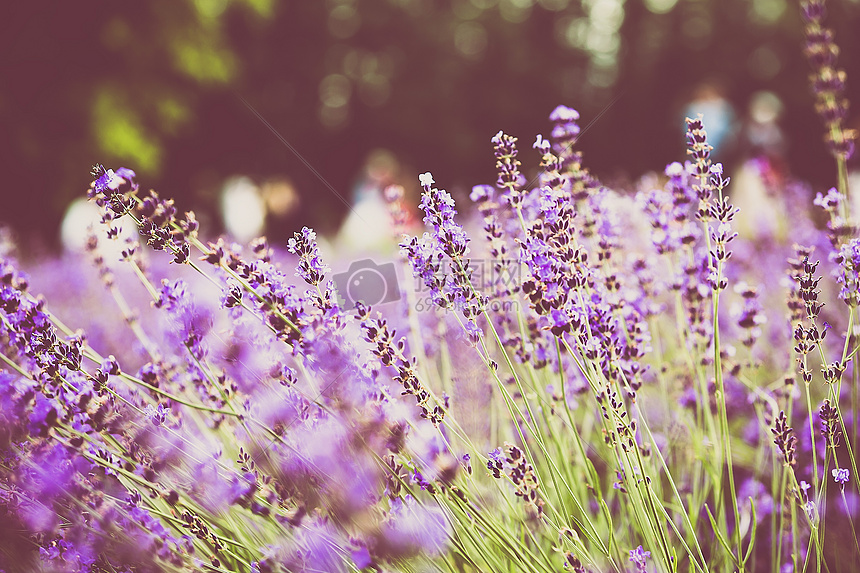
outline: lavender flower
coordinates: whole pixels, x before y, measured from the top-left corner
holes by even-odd
[[[417,376],[415,358],[407,358],[404,352],[406,341],[402,338],[395,340],[395,332],[389,329],[387,321],[380,318],[371,318],[371,308],[359,302],[356,307],[364,338],[372,347],[371,351],[379,360],[383,366],[391,368],[398,373],[392,379],[403,387],[403,395],[414,395],[421,412],[421,417],[430,420],[434,425],[438,426],[444,418],[445,412],[438,404],[433,405],[430,393]]]
[[[834,215],[838,213],[841,205],[843,204],[845,200],[841,193],[835,187],[831,187],[825,195],[820,192],[816,193],[816,196],[813,202],[814,206],[819,206],[831,215]]]
[[[517,159],[518,151],[516,147],[516,138],[499,131],[491,140],[494,145],[494,154],[496,158],[496,167],[498,174],[496,185],[503,190],[502,195],[505,201],[515,208],[519,207],[523,199],[522,187],[525,182],[523,177],[519,170],[521,164]]]
[[[552,137],[556,142],[554,149],[559,155],[565,155],[566,151],[572,146],[580,132],[580,129],[577,123],[581,115],[575,110],[563,105],[558,105],[551,113],[549,118],[555,125],[552,131]]]
[[[139,188],[135,181],[136,173],[130,169],[122,167],[114,171],[106,168],[101,165],[98,165],[93,168],[92,174],[96,178],[90,190],[90,198],[94,198],[98,195],[102,195],[108,197],[134,192]]]
[[[794,435],[793,429],[788,425],[787,417],[784,411],[780,412],[771,431],[775,437],[774,442],[780,450],[783,455],[786,465],[791,466],[796,465],[796,453],[797,439]]]
[[[834,468],[831,473],[835,482],[843,486],[848,482],[850,478],[850,474],[849,469],[845,468]]]
[[[845,71],[836,67],[838,48],[835,43],[833,31],[822,25],[825,14],[824,0],[809,0],[802,2],[802,14],[805,21],[806,47],[805,51],[813,71],[811,82],[816,101],[816,110],[825,123],[827,144],[830,151],[834,156],[848,158],[853,154],[855,141],[857,136],[856,131],[844,129],[843,124],[847,115],[848,103],[845,97],[845,89],[846,75]]]
[[[761,335],[762,332],[761,327],[767,320],[763,307],[759,299],[759,294],[757,289],[749,286],[746,283],[742,282],[735,285],[735,291],[741,295],[743,302],[743,306],[739,313],[737,324],[746,332],[746,336],[742,341],[745,346],[751,347]]]
[[[711,183],[710,170],[711,166],[710,153],[714,148],[707,142],[707,135],[704,125],[702,115],[695,119],[687,118],[687,152],[693,159],[696,175],[699,180],[699,184],[692,187],[700,203],[699,218],[707,217],[707,212],[703,210],[701,206],[709,201],[713,193],[713,187]]]
[[[204,341],[212,325],[212,317],[208,312],[195,305],[188,291],[187,284],[181,279],[171,282],[164,279],[158,300],[153,303],[156,308],[164,308],[168,313],[175,328],[174,332],[179,340],[196,360],[202,360],[208,353],[208,347]]]
[[[828,447],[835,448],[839,446],[842,431],[839,422],[839,417],[838,410],[832,406],[830,400],[825,399],[819,409],[819,416],[821,427],[821,435],[823,436]]]
[[[477,342],[482,332],[476,321],[485,310],[486,297],[480,293],[472,283],[473,268],[469,258],[468,237],[460,224],[455,221],[456,212],[453,199],[446,191],[432,187],[433,178],[428,172],[421,176],[424,190],[420,206],[425,212],[424,222],[432,230],[420,239],[414,237],[401,244],[401,251],[411,263],[414,276],[421,279],[430,292],[433,302],[442,308],[459,310],[466,320],[466,332],[473,341]],[[447,275],[441,275],[443,261],[447,261],[451,272]]]
[[[860,238],[853,238],[841,247],[835,258],[835,262],[839,267],[836,273],[836,280],[841,286],[839,294],[839,298],[847,305],[852,308],[856,308],[860,303]]]
[[[179,219],[173,201],[160,198],[156,192],[151,190],[142,196],[138,195],[138,186],[134,181],[135,174],[131,169],[120,168],[115,172],[99,165],[92,171],[95,178],[88,193],[89,198],[95,200],[96,204],[103,207],[102,222],[108,225],[108,238],[118,237],[118,229],[112,222],[127,214],[132,214],[141,235],[146,238],[147,244],[157,250],[166,251],[173,255],[172,263],[185,264],[190,258],[190,246],[187,239],[195,236],[198,225],[194,213],[189,212]],[[134,248],[124,251],[124,258],[133,260]]]
[[[145,408],[144,414],[156,427],[164,424],[171,411],[171,408],[164,408],[163,404],[158,404],[157,409],[150,404]]]
[[[303,227],[302,232],[296,232],[293,238],[289,239],[287,246],[289,252],[298,256],[300,260],[297,275],[312,286],[318,286],[323,280],[328,269],[320,257],[316,239],[316,233],[307,227]]]
[[[515,495],[521,498],[528,508],[538,516],[543,514],[545,502],[540,496],[538,479],[534,467],[527,459],[522,449],[515,445],[506,442],[503,449],[498,448],[489,453],[487,465],[494,478],[499,479],[504,471],[515,487]]]
[[[123,321],[100,323],[86,334],[69,329],[90,319],[47,304],[0,249],[0,570],[149,571],[168,570],[337,571],[491,564],[510,559],[511,567],[575,571],[619,569],[617,547],[628,547],[633,570],[670,569],[685,561],[700,570],[723,549],[709,529],[688,521],[690,492],[703,491],[702,503],[727,493],[712,465],[732,458],[738,482],[737,513],[716,519],[723,541],[747,554],[742,529],[755,499],[759,536],[771,532],[784,551],[775,557],[766,541],[748,549],[758,562],[806,562],[806,553],[826,546],[811,538],[825,529],[840,534],[839,515],[826,506],[840,493],[800,481],[795,492],[785,488],[800,476],[816,475],[854,439],[858,416],[836,392],[856,356],[854,334],[838,332],[856,302],[860,245],[834,217],[847,203],[834,190],[815,199],[831,216],[831,235],[840,237],[821,277],[810,248],[797,247],[784,286],[765,275],[785,278],[785,244],[756,244],[772,256],[732,249],[735,209],[723,194],[730,181],[712,160],[703,118],[688,120],[689,160],[642,179],[634,201],[591,177],[574,145],[581,132],[577,111],[561,105],[551,113],[552,137],[534,139],[541,170],[529,185],[514,137],[499,131],[493,139],[497,184],[471,188],[478,215],[470,221],[429,172],[419,176],[425,234],[403,239],[402,251],[436,306],[457,316],[417,315],[418,307],[382,315],[361,304],[349,315],[338,305],[313,229],[303,228],[286,243],[304,287],[281,270],[283,253],[260,238],[246,247],[218,240],[202,245],[193,213],[180,217],[173,201],[139,189],[132,171],[97,169],[88,195],[101,206],[110,237],[124,216],[163,257],[134,242],[121,247],[130,271],[109,269],[91,241],[97,286],[116,300]],[[642,524],[674,522],[679,534],[654,556],[635,543],[636,528],[615,528],[617,542],[605,556],[593,543],[611,530],[614,512],[646,511]],[[743,435],[749,456],[726,450],[714,461],[698,451],[723,432]],[[190,263],[193,248],[212,266],[200,270],[217,288],[203,289],[193,273],[170,272],[169,262]],[[760,433],[767,426],[784,465],[766,473],[749,464],[772,448]],[[810,391],[831,393],[814,412],[797,404],[796,372]],[[400,232],[410,218],[402,187],[385,190]],[[800,206],[794,209],[804,240],[824,246],[823,237]],[[490,439],[505,444],[486,454],[486,473],[473,471],[474,448]],[[730,280],[736,285],[731,312],[717,301]],[[164,322],[137,314],[154,296]],[[489,285],[480,274],[512,269],[504,284]],[[822,3],[807,2],[807,20],[822,19]],[[844,489],[850,471],[837,466],[832,479]],[[469,239],[470,224],[483,230],[485,245]],[[656,503],[632,507],[646,488]],[[523,504],[500,503],[496,496],[512,492]],[[655,475],[675,483],[647,489]],[[774,300],[788,320],[772,320]],[[126,289],[129,279],[142,280],[146,289]],[[680,395],[692,412],[671,408]],[[789,288],[789,307],[783,306],[779,286]],[[807,514],[796,520],[791,495]],[[512,524],[529,536],[502,534]],[[849,308],[832,304],[838,290]],[[830,550],[815,559],[827,568]]]
[[[379,549],[381,553],[389,557],[413,555],[419,553],[432,556],[442,553],[447,545],[450,532],[450,526],[444,514],[437,508],[417,503],[412,496],[407,495],[402,500],[399,498],[392,500],[388,520],[383,530],[385,540]]]
[[[646,572],[647,561],[651,555],[650,551],[644,551],[642,545],[640,545],[635,549],[629,551],[629,561],[634,563],[636,567],[636,571],[642,573]]]

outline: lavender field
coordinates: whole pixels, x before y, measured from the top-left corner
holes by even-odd
[[[735,178],[712,152],[707,113],[686,119],[686,155],[627,185],[604,185],[577,145],[586,121],[564,104],[550,111],[542,135],[498,133],[486,142],[486,162],[495,164],[495,181],[474,183],[467,203],[454,201],[430,159],[414,177],[421,189],[418,217],[403,185],[385,187],[385,236],[369,256],[354,257],[335,240],[306,227],[279,245],[262,237],[243,243],[207,230],[204,220],[148,185],[132,165],[95,165],[86,195],[101,221],[89,230],[84,253],[34,259],[23,256],[11,233],[0,234],[0,573],[297,572],[603,573],[710,572],[860,572],[860,366],[860,189],[849,184],[857,134],[849,128],[844,74],[821,0],[802,1],[806,54],[811,68],[810,106],[821,117],[835,185],[822,193],[786,174],[766,155],[751,158]]]

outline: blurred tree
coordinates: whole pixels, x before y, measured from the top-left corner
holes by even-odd
[[[439,183],[460,194],[471,184],[494,181],[490,139],[499,128],[520,137],[525,166],[537,165],[529,152],[535,134],[547,131],[549,112],[560,102],[581,110],[584,123],[600,117],[580,138],[587,164],[602,178],[633,177],[683,157],[682,112],[697,85],[716,82],[742,115],[752,93],[768,88],[784,99],[790,165],[796,174],[824,186],[833,182],[833,165],[820,144],[823,130],[813,112],[802,51],[801,26],[795,3],[784,0],[331,0],[313,2],[262,0],[158,0],[138,3],[37,1],[8,4],[0,28],[0,158],[4,174],[0,222],[13,225],[32,245],[53,246],[64,207],[86,189],[90,164],[126,165],[138,171],[142,183],[176,199],[180,208],[197,210],[217,226],[216,197],[224,179],[244,174],[258,181],[287,176],[299,193],[302,209],[275,223],[268,234],[281,239],[303,223],[327,232],[337,229],[355,181],[372,149],[389,148],[401,162],[404,182],[414,185],[415,174],[432,169]],[[851,100],[860,100],[860,37],[853,33],[860,22],[860,4],[855,0],[830,0],[828,24],[835,29]],[[275,128],[324,179],[324,183],[257,118],[243,99]]]

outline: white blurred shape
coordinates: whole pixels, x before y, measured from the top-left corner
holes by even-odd
[[[61,241],[65,250],[71,252],[85,252],[88,237],[91,233],[96,235],[99,240],[99,251],[110,258],[114,255],[118,257],[126,245],[127,239],[136,237],[136,226],[127,216],[112,222],[112,226],[120,228],[117,239],[110,239],[106,237],[107,226],[101,223],[101,209],[94,203],[84,198],[78,198],[71,203],[67,209],[61,225]]]
[[[849,209],[852,216],[855,221],[860,220],[860,169],[855,169],[849,173],[848,190],[849,188]]]
[[[781,100],[777,95],[769,91],[763,90],[754,93],[751,99],[749,107],[750,115],[753,120],[758,123],[769,123],[777,121],[783,113],[784,106]]]
[[[761,174],[759,167],[752,161],[746,161],[733,176],[731,185],[732,195],[732,203],[740,210],[734,218],[734,228],[745,239],[757,240],[772,236],[778,240],[784,240],[789,230],[788,219],[783,203],[775,196],[769,193]]]
[[[266,205],[258,189],[248,177],[236,177],[227,180],[223,188],[221,199],[222,216],[225,228],[229,234],[239,242],[244,243],[262,234],[265,225]]]
[[[380,189],[368,186],[359,190],[356,194],[356,200],[341,228],[338,235],[338,242],[345,250],[355,251],[380,250],[391,244],[395,237],[390,214]]]
[[[293,184],[288,179],[274,179],[263,183],[261,190],[261,194],[266,205],[268,213],[281,218],[285,217],[293,213],[300,206],[300,198]]]

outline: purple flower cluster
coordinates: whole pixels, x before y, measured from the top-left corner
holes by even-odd
[[[465,330],[472,340],[477,341],[481,334],[477,319],[483,314],[487,297],[478,291],[472,281],[473,270],[469,257],[468,237],[460,224],[455,221],[456,212],[453,199],[447,192],[433,187],[434,181],[430,173],[424,173],[420,178],[424,191],[420,206],[425,213],[424,222],[431,230],[420,238],[414,237],[401,244],[401,250],[410,262],[415,276],[421,280],[428,289],[433,300],[440,308],[459,310],[465,319]],[[442,273],[445,268],[452,270],[451,274]]]
[[[118,422],[117,414],[123,412],[131,423],[136,417],[115,392],[109,378],[120,372],[112,356],[89,373],[83,369],[84,357],[92,358],[84,335],[60,338],[53,317],[46,312],[44,300],[32,298],[23,287],[27,281],[14,271],[3,286],[3,310],[0,331],[4,354],[16,364],[17,373],[0,372],[0,392],[3,402],[3,429],[10,441],[1,445],[7,462],[0,473],[3,490],[12,494],[4,507],[18,517],[22,534],[38,534],[42,541],[35,555],[23,554],[15,558],[16,563],[5,563],[0,556],[0,566],[22,565],[36,558],[44,567],[61,566],[62,570],[95,571],[106,567],[124,571],[130,566],[152,568],[155,558],[182,564],[180,546],[159,521],[146,512],[137,514],[111,496],[122,487],[119,474],[127,473],[145,482],[151,481],[147,473],[152,466],[132,456],[124,462],[115,456],[102,438],[126,440],[131,436]],[[1,555],[6,555],[6,538]]]
[[[295,233],[294,237],[290,239],[287,244],[287,248],[289,252],[299,257],[299,263],[297,274],[306,282],[312,286],[318,286],[322,281],[328,269],[325,264],[321,260],[316,242],[316,233],[305,226],[300,233]]]
[[[811,247],[796,246],[785,271],[788,244],[775,234],[764,239],[770,255],[739,247],[724,168],[713,161],[703,118],[687,119],[688,160],[643,178],[632,195],[607,188],[583,166],[578,111],[560,105],[550,115],[551,135],[532,144],[540,170],[528,177],[514,137],[500,131],[492,139],[496,183],[471,188],[485,245],[471,242],[467,217],[428,172],[419,176],[425,233],[402,239],[401,252],[434,304],[449,315],[419,316],[417,305],[386,315],[359,302],[354,313],[342,308],[313,230],[305,227],[280,247],[260,237],[246,247],[221,240],[200,241],[196,219],[152,191],[141,193],[133,170],[97,168],[88,194],[101,208],[109,239],[118,237],[118,225],[132,221],[145,241],[123,244],[120,267],[110,269],[97,238],[87,246],[100,296],[50,308],[0,246],[0,571],[329,571],[493,568],[510,559],[510,568],[589,570],[708,568],[707,559],[749,570],[776,559],[800,563],[811,550],[827,565],[821,531],[839,531],[841,515],[824,510],[829,499],[841,497],[850,520],[856,499],[850,465],[860,421],[844,400],[856,375],[860,245],[845,217],[846,199],[834,189],[814,201],[830,214],[831,257],[819,268]],[[835,155],[849,156],[853,137],[842,126],[841,78],[820,0],[803,4],[817,86]],[[398,232],[411,220],[403,188],[392,186],[385,193]],[[804,242],[823,247],[826,237],[799,208]],[[769,533],[783,552],[744,545]],[[88,330],[73,330],[60,317],[70,317]],[[635,517],[620,526],[616,512]],[[482,457],[482,448],[505,444]]]
[[[128,168],[118,168],[116,172],[99,165],[93,168],[93,174],[96,178],[87,195],[103,208],[102,222],[108,225],[108,238],[117,237],[118,229],[115,225],[124,215],[131,215],[141,235],[146,239],[146,243],[156,250],[170,252],[173,256],[173,262],[179,264],[187,263],[191,254],[188,239],[193,237],[199,228],[194,212],[187,212],[182,218],[178,217],[173,201],[160,198],[156,192],[151,190],[143,196],[138,196],[139,186],[135,181],[136,173]]]
[[[802,4],[802,15],[805,22],[806,45],[805,52],[813,71],[811,82],[816,101],[815,107],[825,124],[827,145],[833,155],[847,159],[852,156],[857,136],[856,131],[844,129],[844,123],[847,116],[848,102],[845,96],[846,72],[836,66],[838,48],[835,43],[833,31],[823,26],[826,13],[824,0],[805,0]]]
[[[421,418],[428,419],[437,427],[444,418],[445,410],[437,404],[433,405],[430,393],[418,377],[416,370],[416,360],[407,358],[404,353],[407,344],[404,339],[395,340],[396,332],[389,329],[388,324],[385,319],[371,317],[371,309],[358,302],[356,308],[365,340],[371,344],[371,351],[383,366],[391,368],[397,372],[393,379],[403,387],[403,395],[414,395],[421,412]]]
[[[651,555],[650,551],[645,551],[641,545],[635,549],[629,551],[629,561],[634,563],[637,572],[644,573],[647,569],[647,562]]]
[[[305,229],[286,246],[297,258],[298,275],[312,288],[302,295],[280,270],[265,239],[251,244],[254,260],[245,260],[239,247],[219,241],[205,246],[183,230],[170,202],[138,197],[132,171],[100,172],[89,194],[116,216],[133,215],[149,238],[169,229],[165,245],[149,243],[176,256],[176,248],[197,248],[216,274],[207,278],[221,285],[219,301],[211,300],[194,275],[154,281],[164,268],[147,262],[145,249],[122,256],[165,321],[129,320],[138,346],[105,359],[83,333],[71,333],[47,309],[44,299],[28,294],[29,282],[10,259],[0,258],[0,348],[10,369],[0,369],[0,441],[2,506],[29,547],[14,563],[43,562],[43,567],[77,571],[241,568],[244,562],[261,571],[297,563],[333,571],[346,566],[337,545],[354,547],[355,560],[366,567],[444,551],[450,534],[447,517],[416,504],[405,490],[380,514],[377,506],[388,497],[385,467],[375,461],[390,454],[409,461],[414,446],[420,457],[407,463],[425,476],[425,496],[443,492],[457,471],[433,466],[444,463],[439,447],[431,455],[426,438],[412,437],[409,428],[442,423],[441,407],[431,406],[404,348],[381,321],[372,351],[357,344],[352,330],[362,324],[339,307],[311,230]],[[126,317],[134,316],[129,303],[148,304],[118,295],[124,271],[110,271],[101,257],[99,273]],[[396,384],[413,389],[422,403],[425,421],[392,396]],[[6,559],[8,538],[0,539],[0,569],[10,570]],[[250,542],[246,532],[262,524],[260,546]],[[239,450],[235,463],[225,455]]]
[[[497,448],[488,454],[487,468],[496,479],[500,479],[503,473],[510,479],[515,489],[515,495],[523,500],[527,507],[538,516],[542,515],[545,503],[540,497],[538,480],[533,465],[528,462],[522,449],[507,442],[503,448]]]
[[[852,308],[857,308],[860,303],[860,238],[853,238],[842,246],[835,257],[835,262],[839,267],[836,275],[836,279],[841,286],[839,294],[839,298],[845,302],[845,304]]]
[[[165,279],[162,284],[158,299],[153,303],[156,308],[163,308],[169,316],[180,344],[186,347],[193,358],[198,361],[202,360],[206,357],[208,350],[205,344],[204,340],[212,325],[212,317],[204,310],[200,309],[194,304],[185,282],[180,279],[172,282]]]

